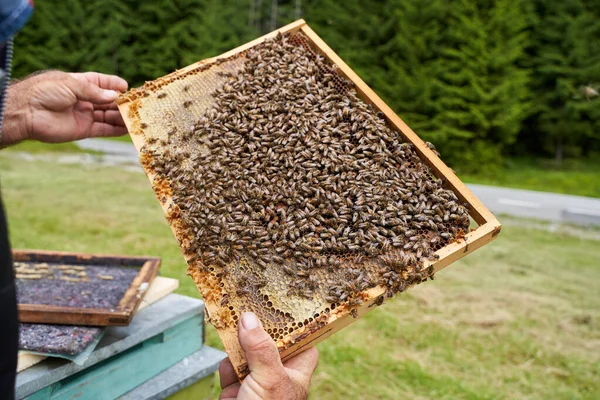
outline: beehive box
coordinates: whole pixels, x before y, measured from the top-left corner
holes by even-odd
[[[249,372],[237,339],[237,321],[242,312],[253,311],[258,315],[285,360],[333,334],[395,294],[432,276],[436,272],[494,239],[500,231],[501,225],[439,158],[431,145],[422,141],[301,19],[216,58],[206,59],[122,95],[117,102],[145,169],[188,264],[188,274],[193,278],[206,303],[207,317],[216,328],[240,379]]]

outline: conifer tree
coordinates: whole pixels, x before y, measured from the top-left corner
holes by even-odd
[[[310,25],[369,85],[374,85],[377,91],[377,82],[376,75],[381,74],[378,66],[382,62],[381,47],[389,38],[393,22],[387,13],[388,8],[385,2],[374,0],[349,0],[342,2],[334,0],[313,0],[304,2],[303,16]]]
[[[17,49],[15,63],[15,76],[23,76],[40,69],[54,68],[72,71],[93,70],[121,75],[134,86],[163,75],[206,57],[217,55],[256,37],[257,33],[248,23],[247,14],[249,0],[165,0],[148,2],[107,0],[92,0],[84,2],[77,0],[48,0],[38,3],[32,20],[17,38]]]
[[[89,39],[91,32],[90,20],[88,16],[87,3],[75,0],[41,2],[36,9],[33,16],[24,30],[17,35],[15,42],[14,77],[23,76],[38,70],[51,68],[77,71],[84,70],[92,59],[91,50],[93,46]]]
[[[568,155],[585,154],[591,150],[600,148],[600,100],[596,97],[589,97],[585,92],[590,89],[598,90],[600,83],[600,6],[593,7],[594,3],[577,0],[566,0],[558,2],[536,1],[536,9],[538,18],[534,27],[533,42],[530,51],[531,66],[533,70],[532,90],[535,94],[535,112],[522,136],[532,151],[544,150],[554,155],[559,166],[566,151]]]
[[[279,27],[301,15],[345,61],[395,109],[417,133],[439,147],[445,159],[459,167],[488,165],[499,160],[505,150],[555,155],[559,161],[565,155],[585,154],[600,149],[600,98],[594,95],[600,88],[600,3],[581,0],[548,1],[544,0],[390,0],[383,2],[375,0],[278,0],[275,22]],[[266,0],[166,0],[147,1],[123,0],[46,0],[37,2],[34,16],[16,39],[14,76],[18,78],[40,69],[56,68],[71,71],[94,70],[122,75],[134,87],[206,57],[217,55],[249,40],[270,29],[274,2]]]
[[[128,45],[131,31],[134,26],[132,19],[134,14],[131,5],[136,3],[117,0],[86,1],[86,13],[85,24],[87,25],[90,61],[84,68],[100,72],[122,75],[126,73],[126,69],[135,59],[132,49]]]
[[[393,12],[395,36],[385,45],[384,82],[377,83],[385,97],[403,118],[424,138],[439,146],[450,163],[463,169],[480,170],[482,166],[499,165],[503,148],[513,142],[528,111],[527,71],[516,65],[528,43],[526,30],[528,22],[527,10],[523,3],[506,0],[492,2],[481,0],[435,1],[403,0],[394,2]]]
[[[130,71],[127,75],[132,76],[134,81],[140,83],[145,80],[153,79],[207,57],[220,54],[256,37],[256,33],[253,28],[248,26],[247,13],[247,1],[187,0],[163,0],[160,5],[150,2],[141,2],[136,13],[140,27],[133,29],[132,45],[135,49],[136,59],[132,66],[137,71]]]

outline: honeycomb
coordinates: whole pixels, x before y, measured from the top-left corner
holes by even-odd
[[[128,104],[129,134],[139,143],[140,161],[149,177],[188,264],[188,271],[206,302],[210,321],[223,337],[235,333],[240,314],[252,310],[282,351],[304,336],[326,326],[332,315],[350,314],[357,318],[357,309],[369,299],[372,288],[383,288],[387,298],[433,276],[433,268],[426,263],[437,259],[436,251],[466,235],[469,225],[468,211],[419,158],[411,145],[389,127],[379,111],[359,99],[352,83],[338,73],[336,66],[319,54],[301,32],[276,37],[234,55],[202,63],[151,82],[120,97],[119,104]],[[347,140],[345,160],[357,158],[360,165],[355,171],[330,166],[322,160],[335,152],[337,141]],[[329,129],[336,139],[314,144],[301,163],[296,158],[308,149],[309,136]],[[301,138],[293,150],[277,150],[294,134]],[[315,179],[331,178],[330,190],[315,190]],[[302,107],[313,110],[314,122],[302,112]],[[236,366],[240,377],[246,373],[244,365]],[[374,146],[360,148],[365,139]],[[391,166],[403,170],[401,178]],[[322,158],[313,163],[316,152]],[[288,93],[289,103],[280,93]],[[331,111],[326,104],[340,108]],[[232,344],[224,343],[228,353]]]

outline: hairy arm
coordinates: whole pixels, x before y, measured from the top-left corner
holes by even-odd
[[[55,71],[47,71],[34,74],[23,80],[15,82],[8,88],[6,108],[2,130],[1,145],[6,146],[28,139],[51,143],[67,142],[90,137],[113,136],[123,135],[127,132],[115,102],[118,93],[127,90],[127,82],[116,76],[91,72],[78,74]]]

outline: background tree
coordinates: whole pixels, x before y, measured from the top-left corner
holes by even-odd
[[[383,47],[384,61],[377,85],[385,98],[421,136],[437,145],[452,164],[475,170],[488,166],[499,165],[503,149],[515,141],[521,125],[529,110],[528,71],[517,64],[528,44],[528,14],[524,2],[503,0],[493,2],[465,0],[452,1],[436,0],[424,3],[420,0],[398,0],[391,3],[390,15],[394,19],[393,36]]]
[[[48,0],[38,3],[33,18],[16,40],[15,78],[42,69],[53,68],[76,71],[94,70],[122,75],[134,87],[206,57],[217,55],[269,31],[272,23],[280,26],[301,17],[305,18],[317,32],[421,136],[437,145],[447,162],[461,171],[480,172],[482,167],[500,166],[504,155],[554,155],[559,162],[564,156],[589,156],[600,149],[600,99],[590,91],[600,84],[600,3],[581,0],[385,0],[222,0],[158,0],[141,2],[132,0]],[[587,86],[588,96],[581,92]]]
[[[376,78],[381,72],[378,67],[383,58],[382,47],[388,40],[393,21],[388,16],[389,7],[385,2],[373,1],[349,0],[342,2],[334,0],[313,0],[304,3],[306,7],[304,17],[317,32],[368,84],[373,85],[380,81]]]
[[[53,68],[76,71],[91,70],[119,74],[135,86],[207,57],[228,50],[257,36],[255,29],[248,26],[247,12],[249,0],[165,0],[148,2],[105,0],[92,0],[84,2],[77,0],[58,1],[48,0],[38,4],[31,21],[16,39],[15,76],[23,76],[40,69]]]
[[[89,18],[87,3],[76,0],[64,0],[66,1],[55,2],[57,7],[44,3],[40,7],[36,7],[34,15],[23,31],[16,38],[16,51],[14,63],[15,76],[22,76],[41,69],[56,68],[78,71],[86,68],[92,61],[91,50],[94,45],[89,39],[92,34],[93,19]]]
[[[532,43],[529,49],[529,57],[524,60],[533,69],[531,90],[535,97],[535,108],[532,116],[522,130],[520,138],[526,143],[530,152],[541,154],[553,152],[558,165],[565,155],[584,155],[600,147],[600,106],[596,98],[586,97],[582,92],[586,87],[593,88],[600,83],[600,5],[579,0],[549,1],[537,0],[536,5],[536,13],[538,17],[534,26]]]

